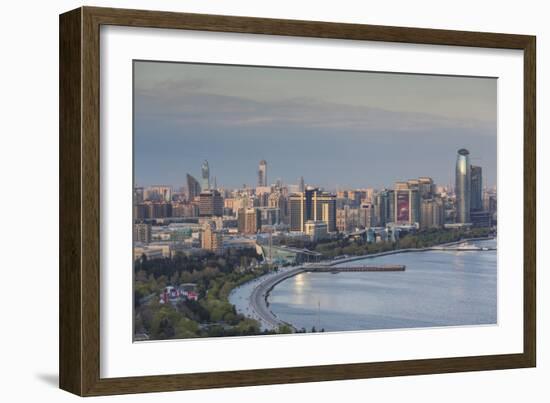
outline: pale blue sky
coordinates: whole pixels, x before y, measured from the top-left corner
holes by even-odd
[[[268,163],[268,179],[270,183],[280,178],[286,183],[296,183],[301,175],[309,183],[335,189],[342,187],[391,187],[394,181],[429,175],[438,183],[447,184],[453,180],[456,151],[460,148],[469,148],[473,163],[482,166],[487,184],[491,186],[496,183],[496,115],[497,79],[378,73],[153,62],[134,62],[135,101],[134,134],[135,181],[140,185],[163,183],[178,186],[184,184],[186,172],[199,177],[201,162],[208,159],[212,176],[216,176],[218,185],[228,187],[255,185],[258,162],[265,158]]]

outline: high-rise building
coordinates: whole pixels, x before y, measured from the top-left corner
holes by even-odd
[[[390,219],[390,192],[384,189],[376,194],[374,204],[375,202],[375,218],[377,225],[381,226],[385,226],[387,222],[391,222]]]
[[[349,203],[352,207],[359,208],[362,200],[363,198],[363,194],[361,191],[357,190],[351,190],[349,191],[348,192],[348,197]]]
[[[210,172],[209,165],[207,160],[204,160],[204,161],[201,167],[202,188],[205,191],[210,190]]]
[[[421,200],[421,217],[419,225],[421,229],[434,228],[439,228],[443,226],[444,222],[445,213],[443,200],[440,198],[425,198]]]
[[[479,211],[483,209],[483,196],[482,173],[482,167],[471,165],[471,192],[470,211]]]
[[[286,199],[282,193],[278,192],[274,192],[269,195],[268,203],[268,207],[274,208],[278,208],[280,211],[280,222],[287,224],[288,208],[288,204]]]
[[[214,224],[209,222],[203,226],[203,230],[201,238],[201,245],[202,249],[208,250],[213,252],[219,254],[223,252],[223,237],[222,233],[216,230]]]
[[[261,228],[261,211],[257,208],[242,208],[238,210],[238,229],[240,233],[249,234],[254,234],[258,232]]]
[[[395,222],[395,191],[391,189],[387,191],[388,197],[388,209],[386,213],[386,224],[391,222]]]
[[[456,163],[455,180],[456,210],[456,223],[470,223],[471,184],[471,173],[469,151],[463,148],[463,149],[458,150]]]
[[[267,163],[265,160],[261,160],[259,164],[258,173],[258,186],[263,187],[268,186],[267,183]]]
[[[328,232],[334,232],[337,230],[336,225],[336,196],[330,193],[321,191],[313,192],[313,221],[322,221],[327,224]]]
[[[411,180],[407,182],[396,182],[394,186],[394,222],[402,224],[412,224],[420,222],[420,197],[418,185],[418,181],[414,180]]]
[[[189,174],[187,174],[187,180],[188,200],[191,201],[195,199],[195,198],[199,196],[201,192],[201,188],[200,184],[194,177]]]
[[[492,213],[492,214],[496,213],[497,209],[497,198],[496,193],[492,193],[488,191],[484,191],[483,202],[483,209]]]
[[[199,196],[199,216],[204,217],[219,216],[223,215],[224,202],[222,197],[220,193],[216,190],[202,191]]]
[[[336,195],[325,192],[315,188],[308,187],[305,191],[293,194],[289,196],[290,231],[294,231],[305,232],[305,223],[308,221],[323,221],[327,223],[328,231],[333,232],[337,231],[336,223]]]
[[[409,189],[401,189],[396,187],[394,190],[395,198],[395,211],[394,215],[395,219],[395,222],[404,223],[410,223],[410,193]]]
[[[151,224],[143,223],[137,223],[135,224],[134,225],[134,242],[137,242],[147,244],[151,242],[152,233]]]
[[[305,232],[304,224],[306,220],[305,201],[305,192],[299,192],[289,196],[289,219],[290,231]]]
[[[365,202],[361,204],[360,213],[360,215],[361,225],[365,227],[366,228],[370,228],[375,226],[375,216],[374,209],[375,211],[375,206],[373,203],[369,202]]]
[[[337,209],[336,214],[336,222],[337,230],[340,232],[344,232],[348,231],[348,216],[349,206],[344,206],[343,208]]]
[[[261,207],[257,209],[260,211],[261,217],[261,221],[262,225],[277,225],[281,223],[281,213],[279,208],[271,207]]]

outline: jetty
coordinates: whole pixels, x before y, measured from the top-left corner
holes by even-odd
[[[345,266],[318,265],[309,265],[304,267],[304,271],[311,272],[400,272],[405,271],[406,267],[405,265],[391,265],[367,265]]]

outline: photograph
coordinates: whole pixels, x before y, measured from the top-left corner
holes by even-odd
[[[497,325],[497,78],[302,68],[133,60],[133,342],[174,339],[247,336]]]

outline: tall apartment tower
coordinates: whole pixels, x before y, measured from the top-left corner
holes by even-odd
[[[471,192],[470,211],[481,211],[483,208],[483,198],[482,175],[482,168],[478,166],[471,165]]]
[[[263,187],[268,186],[267,183],[267,164],[266,160],[262,160],[259,162],[258,175],[258,185],[259,187]]]
[[[457,155],[455,177],[456,212],[456,223],[470,223],[471,192],[471,169],[469,151],[465,149],[459,149]]]
[[[202,188],[203,192],[204,191],[210,190],[210,172],[209,165],[207,160],[204,160],[204,161],[201,167]]]

